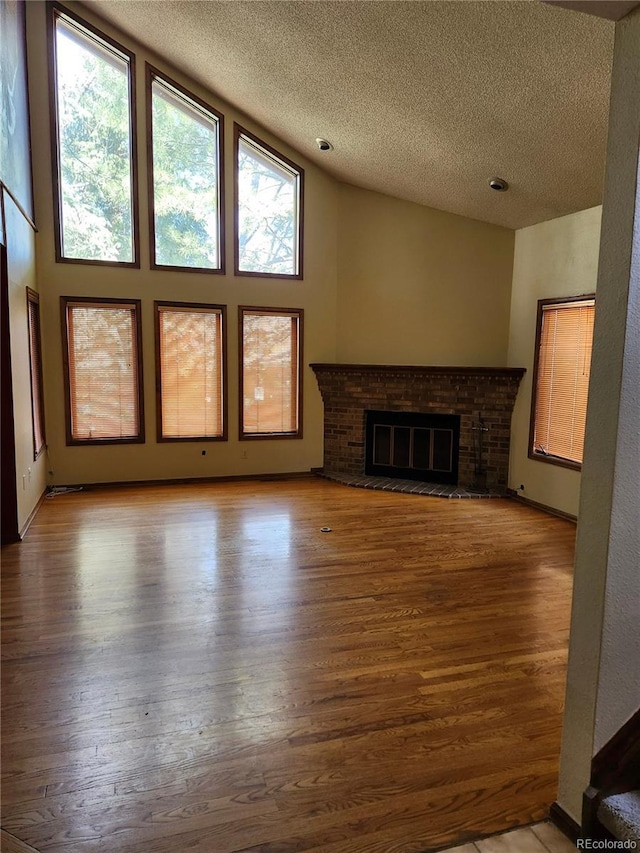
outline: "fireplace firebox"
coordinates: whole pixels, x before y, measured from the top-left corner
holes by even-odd
[[[382,411],[408,414],[421,413],[459,417],[459,443],[457,485],[466,489],[477,482],[479,463],[486,474],[486,487],[493,491],[502,491],[507,487],[511,414],[524,368],[515,368],[353,364],[312,364],[324,404],[324,473],[360,476],[365,475],[366,411]],[[428,437],[433,444],[434,468],[438,468],[441,456],[446,456],[447,443],[441,434]],[[415,455],[421,465],[427,455],[425,435],[413,433]],[[399,432],[392,438],[397,461],[406,454],[407,434]],[[481,419],[483,428],[482,460],[478,460],[478,424]],[[377,442],[380,457],[386,438],[381,431]],[[403,477],[394,465],[392,476]],[[392,447],[391,430],[385,433]],[[421,472],[420,479],[427,480]],[[431,444],[428,452],[431,459]]]
[[[460,417],[455,415],[378,411],[366,411],[365,453],[365,474],[396,477],[457,485],[460,427]]]

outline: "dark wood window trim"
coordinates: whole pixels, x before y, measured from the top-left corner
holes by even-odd
[[[239,440],[303,439],[303,376],[304,318],[304,309],[279,308],[256,306],[238,306],[238,325],[239,329],[238,342],[239,364]],[[297,352],[297,372],[298,376],[297,391],[297,401],[298,423],[297,430],[288,432],[258,433],[245,432],[244,427],[244,360],[243,356],[244,344],[244,315],[254,313],[285,317],[297,317],[298,321]]]
[[[67,445],[76,446],[123,444],[136,444],[145,442],[145,428],[144,405],[142,339],[141,310],[141,299],[126,299],[60,296],[63,351],[63,362],[65,393],[65,407],[66,441]],[[69,361],[68,308],[80,304],[88,306],[111,305],[115,307],[133,307],[135,319],[135,339],[137,362],[136,368],[138,418],[139,430],[138,436],[123,438],[78,439],[72,436],[71,402],[70,374]]]
[[[225,274],[226,265],[225,217],[224,168],[224,117],[222,113],[149,63],[145,63],[146,75],[146,105],[148,197],[151,269],[211,274]],[[184,266],[160,264],[156,262],[155,233],[153,138],[152,84],[154,80],[164,83],[178,95],[216,120],[217,128],[218,163],[217,163],[219,264],[218,268]]]
[[[139,220],[136,97],[136,77],[135,54],[113,39],[62,5],[56,2],[48,2],[47,26],[49,81],[50,127],[52,160],[55,255],[56,262],[100,266],[140,268],[139,238]],[[58,113],[56,51],[56,22],[62,16],[123,56],[128,61],[130,134],[131,144],[130,154],[131,174],[132,223],[133,261],[118,261],[72,258],[62,255],[62,223],[60,181],[60,165],[58,139]]]
[[[35,462],[46,448],[46,433],[44,403],[43,376],[42,370],[43,366],[41,342],[41,319],[39,294],[27,286],[26,290],[29,344],[29,353],[31,388],[33,451]],[[42,443],[39,443],[36,428],[36,420],[37,416],[40,422]],[[37,374],[34,378],[34,356],[37,363]],[[35,330],[32,327],[32,315],[36,318]],[[35,354],[33,350],[34,343],[36,350]]]
[[[536,330],[534,352],[534,364],[532,378],[531,403],[528,448],[528,458],[540,462],[574,470],[581,471],[583,464],[562,457],[536,452],[534,448],[535,426],[540,348],[544,307],[551,305],[560,305],[578,302],[595,300],[595,293],[574,296],[542,299],[538,300],[537,307]]]
[[[218,305],[207,303],[196,303],[169,301],[154,301],[155,325],[156,390],[156,405],[157,439],[158,443],[193,442],[216,442],[228,440],[228,413],[227,402],[228,398],[227,345],[227,305]],[[221,314],[222,346],[222,434],[218,436],[186,437],[167,437],[163,436],[162,415],[162,391],[160,337],[160,312],[159,307],[164,307],[183,309],[187,312],[191,309],[211,311]]]
[[[234,164],[233,168],[234,184],[234,272],[235,276],[291,280],[303,280],[304,217],[304,169],[242,126],[234,122]],[[240,137],[245,137],[267,153],[298,173],[298,213],[297,246],[298,270],[296,274],[284,274],[240,270],[239,262],[239,205],[238,182],[238,152]]]

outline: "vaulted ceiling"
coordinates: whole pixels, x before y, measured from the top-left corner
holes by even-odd
[[[381,0],[374,2],[343,0],[233,0],[227,3],[216,0],[87,0],[85,5],[244,112],[342,181],[514,229],[599,204],[602,190],[614,22],[534,0],[496,2],[453,0]],[[504,194],[490,190],[488,180],[496,175],[511,185]],[[328,138],[335,150],[322,154],[315,144],[316,137]]]

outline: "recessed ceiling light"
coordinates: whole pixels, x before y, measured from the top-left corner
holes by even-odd
[[[321,138],[316,138],[316,143],[320,151],[326,152],[333,150],[333,146],[330,142],[325,139]]]
[[[508,190],[509,184],[503,179],[499,177],[494,177],[489,180],[489,185],[492,190],[499,192],[504,192]]]

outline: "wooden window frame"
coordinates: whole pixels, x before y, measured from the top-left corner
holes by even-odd
[[[141,299],[130,299],[60,296],[63,351],[63,364],[65,391],[65,410],[66,442],[67,446],[91,446],[133,444],[145,443],[145,428],[143,371]],[[69,360],[68,309],[77,305],[96,306],[108,305],[134,308],[135,327],[137,397],[139,433],[136,437],[116,438],[79,439],[73,437],[72,430],[70,373]]]
[[[136,73],[135,54],[115,40],[58,2],[48,2],[47,27],[49,84],[50,127],[52,162],[55,259],[57,263],[64,263],[127,268],[140,268],[138,176],[136,92]],[[121,55],[128,62],[130,153],[132,238],[133,261],[117,261],[93,259],[71,258],[63,255],[63,224],[60,179],[61,168],[58,135],[58,102],[56,40],[56,25],[59,18],[65,18],[93,37]]]
[[[33,446],[34,460],[35,462],[46,448],[46,431],[44,401],[43,368],[41,337],[41,319],[39,294],[27,286],[26,291],[29,348],[29,358],[31,397]],[[37,328],[35,335],[35,341],[37,360],[40,367],[34,384],[34,372],[33,333],[31,322],[31,305],[36,306]],[[38,448],[36,432],[36,413],[41,423],[42,443]],[[34,395],[34,386],[37,390]]]
[[[146,79],[147,164],[150,249],[150,268],[154,270],[162,270],[219,275],[224,275],[226,270],[224,163],[224,115],[208,103],[180,84],[166,74],[147,62],[145,63]],[[156,80],[174,90],[176,94],[193,103],[194,107],[210,114],[217,121],[217,164],[219,267],[215,268],[158,264],[156,258],[155,209],[153,141],[153,99],[152,84]]]
[[[239,365],[239,440],[244,441],[290,439],[295,440],[303,438],[303,387],[304,309],[279,308],[256,306],[238,306],[238,343]],[[244,430],[244,360],[243,356],[244,346],[244,314],[263,314],[284,317],[298,317],[297,364],[298,372],[297,395],[297,403],[298,423],[296,432],[251,433]]]
[[[537,309],[536,327],[534,353],[534,364],[532,378],[532,384],[530,418],[528,448],[528,458],[533,460],[574,470],[581,471],[583,464],[563,457],[535,452],[534,447],[536,411],[537,405],[537,393],[542,327],[545,306],[554,305],[560,306],[572,303],[594,301],[595,293],[574,296],[554,298],[549,298],[538,300]]]
[[[234,275],[242,277],[251,277],[288,280],[303,280],[304,218],[304,169],[258,137],[234,121],[234,165],[233,169],[234,185]],[[296,273],[272,273],[256,271],[240,270],[239,233],[239,193],[238,166],[239,144],[241,137],[245,137],[260,148],[264,150],[266,154],[275,158],[298,174],[298,197],[297,250],[298,268]]]
[[[157,439],[158,443],[211,442],[228,441],[228,408],[227,404],[228,396],[227,345],[227,306],[207,303],[178,302],[173,300],[165,301],[156,300],[154,304],[155,326],[156,389],[156,411]],[[160,307],[185,309],[184,313],[188,313],[189,309],[204,310],[220,313],[221,317],[222,345],[222,361],[221,370],[222,392],[222,434],[218,436],[184,437],[168,437],[163,435],[162,417],[162,381],[160,339]]]

